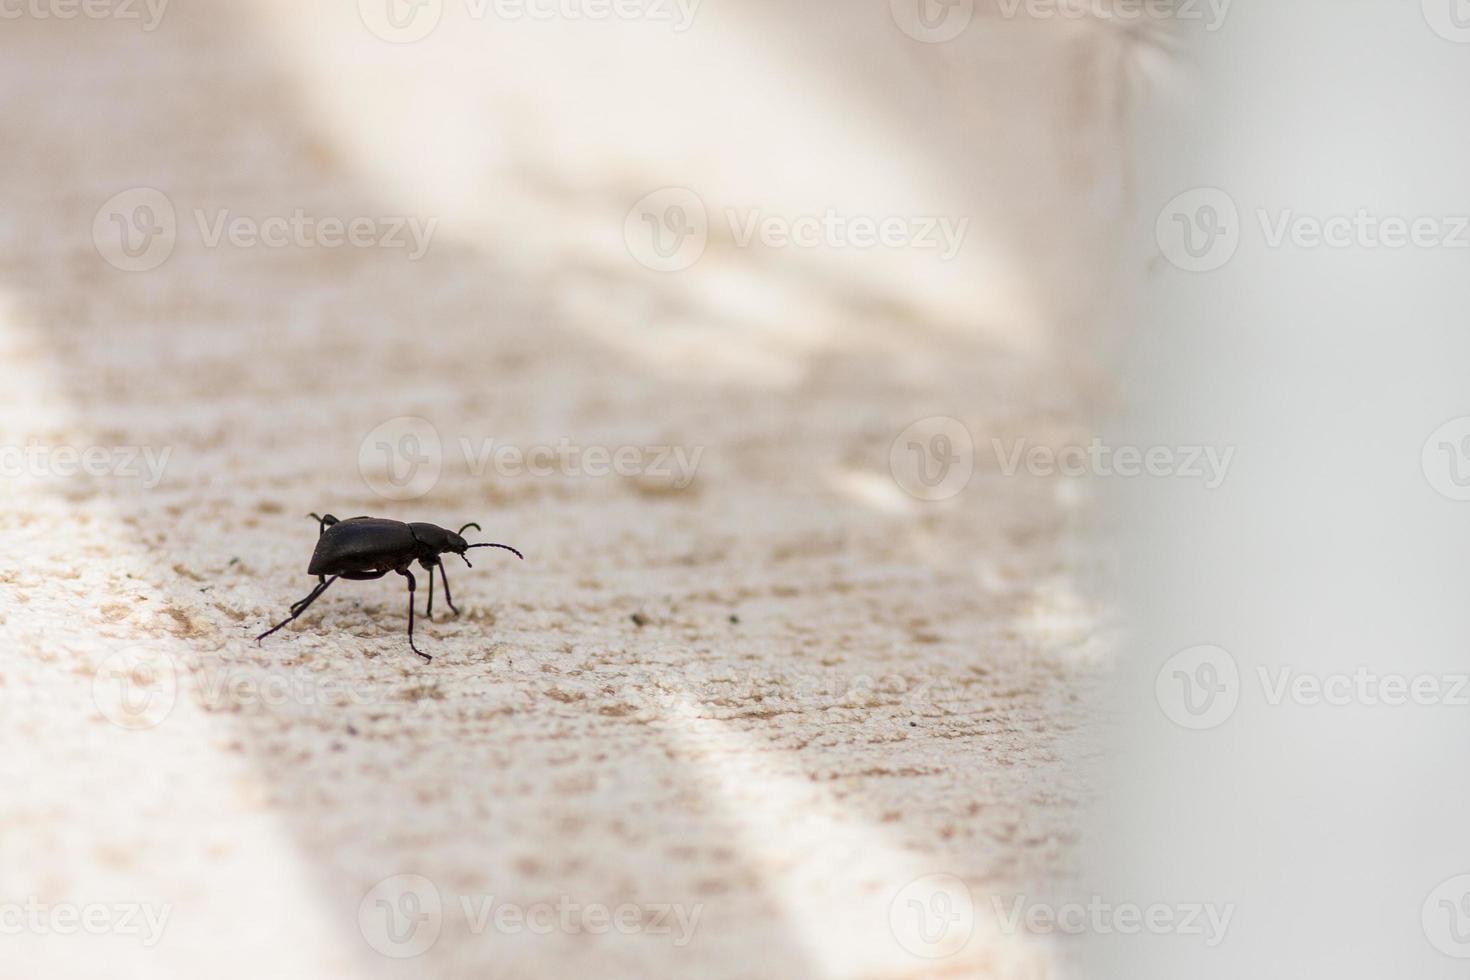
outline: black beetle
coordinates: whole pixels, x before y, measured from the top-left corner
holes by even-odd
[[[524,559],[519,551],[507,545],[486,543],[468,544],[461,535],[469,527],[481,530],[478,524],[468,523],[455,532],[427,523],[406,523],[389,519],[361,516],[342,521],[331,515],[321,516],[314,514],[308,515],[319,522],[319,536],[307,573],[318,576],[319,584],[308,596],[292,604],[289,617],[257,637],[257,643],[297,619],[338,577],[350,580],[373,580],[395,571],[407,579],[409,593],[408,634],[410,648],[427,662],[433,658],[418,650],[413,641],[414,603],[416,580],[409,567],[416,561],[429,572],[429,595],[426,613],[432,619],[434,582],[433,571],[437,565],[443,582],[446,602],[455,615],[460,614],[452,601],[446,574],[440,556],[447,553],[457,554],[470,565],[466,551],[480,547],[503,548]]]

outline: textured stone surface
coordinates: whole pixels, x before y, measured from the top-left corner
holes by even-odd
[[[450,228],[420,262],[379,250],[201,248],[191,209],[377,216],[406,210],[314,103],[352,95],[299,89],[330,70],[281,41],[292,29],[232,8],[180,3],[152,35],[106,23],[6,23],[0,113],[6,135],[0,335],[5,445],[144,446],[170,453],[162,482],[8,475],[0,566],[0,773],[0,901],[167,904],[171,917],[156,947],[127,936],[0,936],[13,976],[469,976],[1046,976],[1051,953],[1031,938],[997,934],[988,897],[1066,877],[1083,789],[1066,764],[1098,653],[1097,613],[1077,582],[1092,570],[1073,546],[1085,503],[1073,487],[999,471],[989,440],[1059,443],[1082,436],[1098,400],[1085,371],[1080,328],[1038,308],[1038,339],[1011,343],[1005,321],[963,330],[807,270],[791,285],[755,257],[714,252],[744,307],[721,323],[719,286],[549,258],[506,272],[515,245]],[[311,510],[483,524],[484,539],[516,544],[527,561],[489,550],[449,570],[462,617],[418,621],[427,667],[407,650],[402,580],[337,584],[296,624],[257,647],[251,638],[310,589]],[[516,445],[687,446],[703,451],[693,484],[680,490],[661,477],[510,477],[470,471],[459,439]],[[458,899],[700,908],[693,936],[474,931]],[[101,262],[90,236],[93,213],[111,194],[134,185],[163,188],[180,211],[180,245],[160,269],[127,275]],[[891,443],[910,422],[935,414],[959,417],[977,441],[976,474],[960,496],[930,505],[903,493],[888,471]],[[431,419],[446,445],[443,476],[424,499],[393,504],[373,495],[357,469],[363,434],[401,414]],[[910,955],[889,930],[890,907],[907,883],[932,873],[957,876],[975,897],[976,934],[960,953],[934,962]],[[429,878],[445,903],[439,940],[418,960],[380,957],[360,931],[359,904],[376,882],[401,873]],[[135,732],[105,718],[119,663],[166,714]],[[1087,196],[1089,181],[1042,170],[1048,204],[1062,214]],[[1060,53],[1034,69],[1042,103],[1076,66]],[[1051,157],[1018,121],[1011,170]],[[1025,255],[1026,239],[996,226],[975,231]],[[636,194],[615,186],[613,235]],[[1040,268],[1032,292],[1058,279]]]

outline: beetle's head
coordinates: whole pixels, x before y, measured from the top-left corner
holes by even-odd
[[[474,548],[485,547],[498,548],[510,551],[523,560],[524,556],[516,549],[504,544],[482,543],[468,544],[462,536],[464,530],[471,527],[480,530],[479,524],[471,522],[461,527],[458,532],[450,532],[446,530],[442,532],[450,542],[450,546],[444,549],[457,554],[471,567],[473,567],[466,555],[467,551]]]

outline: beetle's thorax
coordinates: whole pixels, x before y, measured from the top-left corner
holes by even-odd
[[[424,548],[427,555],[431,556],[449,552],[462,552],[466,547],[464,540],[456,533],[430,523],[416,522],[407,525],[416,541]]]

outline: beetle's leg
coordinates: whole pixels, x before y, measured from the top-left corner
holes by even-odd
[[[258,644],[266,637],[281,629],[299,617],[313,601],[314,602],[338,577],[334,576],[330,579],[325,579],[306,597],[291,607],[292,613],[289,617],[256,638]]]
[[[408,637],[411,650],[428,662],[433,658],[418,650],[413,640],[414,609],[416,586],[416,581],[411,571],[405,568],[399,571],[407,580],[409,591]]]
[[[455,616],[460,615],[459,611],[453,604],[444,564],[441,560],[438,565],[445,592],[445,601]],[[432,594],[432,584],[433,578],[431,569],[429,577],[431,584],[431,596]]]
[[[434,579],[432,567],[428,567],[428,574],[429,587],[428,602],[426,612],[426,617],[432,620],[432,612],[434,596]]]
[[[315,592],[302,600],[299,600],[291,605],[290,610],[294,613],[300,609],[304,608],[305,604],[315,597]],[[324,586],[327,581],[326,576],[323,575],[319,577],[319,584]]]

